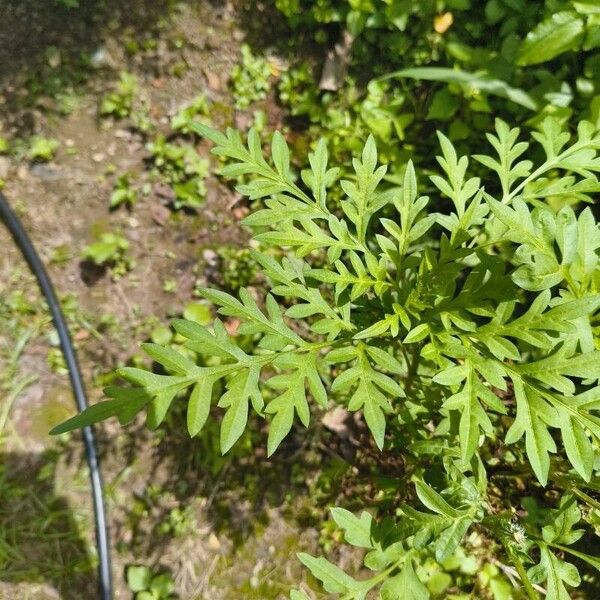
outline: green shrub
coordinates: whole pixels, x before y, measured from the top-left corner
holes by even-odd
[[[315,37],[323,47],[323,56],[348,33],[351,41],[340,60],[348,63],[348,75],[340,79],[336,92],[320,90],[319,81],[323,61],[314,60],[312,65],[294,59],[303,53],[294,45],[292,65],[279,84],[279,99],[291,113],[308,117],[308,139],[327,138],[332,158],[351,175],[351,158],[365,142],[369,135],[374,135],[385,162],[389,162],[388,176],[400,176],[409,157],[417,159],[424,169],[433,167],[436,128],[443,128],[461,151],[469,152],[482,144],[497,115],[510,122],[537,126],[549,115],[564,120],[596,119],[589,105],[600,104],[600,23],[595,2],[564,0],[491,0],[482,3],[469,0],[408,0],[403,2],[326,0],[275,0],[275,6],[284,14],[294,34],[289,38]]]
[[[145,352],[167,371],[161,375],[137,368],[123,368],[118,373],[133,384],[132,389],[110,388],[109,399],[54,428],[58,434],[115,415],[124,425],[146,407],[148,427],[155,428],[163,422],[174,399],[186,402],[189,435],[199,436],[215,404],[224,412],[220,430],[221,451],[228,452],[245,430],[250,410],[269,420],[268,455],[274,452],[298,421],[307,428],[312,414],[336,404],[361,413],[378,449],[402,456],[407,466],[404,500],[395,513],[376,518],[365,511],[357,516],[338,507],[331,512],[347,543],[365,549],[364,566],[375,574],[354,578],[322,557],[298,556],[328,592],[360,600],[379,587],[380,598],[427,598],[433,588],[423,565],[429,561],[445,565],[477,539],[500,564],[510,563],[528,598],[537,598],[534,586],[544,585],[549,599],[568,599],[568,589],[581,583],[578,568],[600,565],[577,540],[596,526],[599,503],[589,495],[598,466],[600,367],[598,312],[600,305],[600,232],[591,208],[578,208],[598,191],[600,131],[584,120],[573,135],[555,119],[546,119],[531,136],[535,144],[522,140],[520,131],[497,119],[494,133],[487,136],[493,152],[460,157],[447,137],[438,132],[440,171],[430,176],[431,198],[420,194],[426,180],[409,161],[399,186],[385,184],[386,167],[378,164],[377,146],[371,136],[353,163],[353,178],[339,180],[340,170],[329,165],[326,143],[320,142],[308,158],[309,166],[297,180],[291,172],[288,146],[279,132],[272,137],[270,160],[264,158],[258,135],[251,129],[246,147],[237,131],[218,132],[199,124],[194,128],[215,143],[214,152],[231,160],[223,170],[224,177],[253,176],[239,191],[251,199],[262,199],[265,206],[245,219],[264,248],[275,247],[281,259],[265,251],[252,254],[269,281],[270,293],[259,300],[242,287],[238,298],[214,289],[201,290],[222,316],[241,320],[237,338],[228,334],[220,318],[207,327],[188,320],[173,321],[174,330],[185,339],[185,355],[168,345],[144,344]],[[523,480],[537,500],[499,491],[497,474]],[[241,347],[237,341],[250,335],[255,345]],[[297,590],[290,596],[296,600],[309,597]],[[333,191],[341,203],[329,202]]]

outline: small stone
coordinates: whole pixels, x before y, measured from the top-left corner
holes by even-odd
[[[158,197],[163,198],[170,201],[174,200],[176,196],[172,188],[168,185],[160,183],[156,183],[154,186],[154,192]]]
[[[205,249],[202,254],[202,256],[206,263],[211,266],[216,266],[218,262],[218,257],[217,253],[213,250],[209,249]]]
[[[7,157],[0,156],[0,179],[5,179],[8,175],[10,169],[11,163],[10,159]]]
[[[221,544],[219,540],[215,534],[211,533],[209,536],[208,541],[208,545],[211,550],[215,550],[216,551],[220,550],[221,546]]]
[[[236,220],[241,220],[246,217],[249,213],[250,212],[248,207],[246,206],[240,206],[232,209],[232,214]]]
[[[240,320],[236,318],[231,318],[224,321],[224,325],[227,332],[230,336],[236,336],[238,329],[241,324]]]
[[[350,417],[349,411],[339,406],[329,411],[323,416],[322,421],[323,425],[332,432],[337,434],[340,438],[345,439],[349,437],[349,431],[348,424]]]
[[[220,77],[208,68],[204,67],[203,72],[206,78],[208,87],[215,91],[221,91],[222,87],[222,83]]]
[[[132,136],[131,132],[125,129],[119,129],[114,132],[114,136],[117,138],[122,139],[130,139]]]
[[[103,161],[105,159],[106,155],[102,152],[97,152],[92,155],[92,159],[93,161],[98,163]]]
[[[170,212],[168,208],[163,205],[159,203],[152,203],[150,207],[150,214],[153,221],[157,224],[161,226],[165,226],[168,221],[170,216]]]

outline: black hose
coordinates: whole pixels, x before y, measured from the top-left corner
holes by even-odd
[[[56,329],[69,374],[72,387],[78,410],[83,411],[88,405],[81,373],[68,328],[53,286],[41,260],[20,221],[10,207],[5,195],[0,190],[0,217],[4,222],[37,280],[42,293],[46,300]],[[82,428],[82,435],[90,474],[95,521],[98,560],[99,596],[101,600],[112,600],[112,584],[109,540],[104,505],[102,480],[99,467],[99,462],[94,433],[91,426]]]

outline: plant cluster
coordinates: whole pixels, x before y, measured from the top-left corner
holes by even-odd
[[[112,116],[118,118],[123,118],[128,117],[131,113],[135,97],[138,90],[138,82],[136,77],[132,74],[124,71],[120,74],[120,78],[113,91],[102,98],[99,107],[99,112],[101,116]]]
[[[364,568],[373,575],[353,577],[322,557],[299,556],[327,591],[348,599],[364,599],[377,588],[380,598],[428,598],[430,593],[423,567],[429,559],[443,565],[459,552],[474,552],[474,539],[489,546],[531,599],[541,585],[549,599],[566,599],[581,580],[578,568],[600,565],[579,541],[594,534],[600,506],[592,496],[600,436],[599,393],[600,230],[590,207],[581,208],[598,190],[600,135],[597,125],[583,120],[572,133],[556,118],[546,118],[531,135],[533,144],[500,119],[488,139],[492,152],[462,157],[448,138],[439,132],[439,169],[426,180],[408,161],[399,185],[386,184],[386,166],[380,164],[373,136],[352,162],[353,178],[344,179],[338,166],[331,166],[325,141],[318,142],[298,180],[291,170],[289,149],[281,133],[274,133],[269,160],[265,159],[257,133],[249,131],[247,146],[233,129],[224,134],[198,123],[195,130],[215,143],[214,153],[229,158],[224,177],[250,176],[237,190],[251,199],[262,199],[263,207],[245,220],[265,250],[252,253],[269,282],[266,297],[257,297],[242,287],[236,297],[212,288],[200,291],[224,319],[238,319],[237,335],[231,335],[219,317],[210,326],[183,319],[173,321],[174,330],[185,340],[181,352],[163,344],[144,344],[144,351],[165,369],[163,375],[134,367],[118,371],[133,387],[107,389],[109,398],[52,430],[57,434],[116,415],[124,425],[145,408],[149,427],[159,427],[174,400],[187,401],[187,425],[190,436],[199,436],[216,404],[221,410],[220,442],[223,453],[231,449],[247,427],[250,410],[269,421],[267,452],[271,456],[297,423],[307,427],[312,415],[337,403],[352,412],[360,411],[378,449],[408,457],[404,499],[395,513],[376,517],[365,511],[356,515],[337,507],[332,514],[347,543],[365,549]],[[498,484],[506,476],[526,479],[542,505],[499,494]],[[290,598],[309,598],[299,589]],[[430,197],[419,192],[427,185]]]
[[[113,232],[105,232],[98,236],[98,239],[90,244],[84,249],[82,254],[83,258],[89,260],[98,266],[107,267],[110,269],[111,276],[116,280],[122,277],[133,268],[133,262],[128,255],[128,251],[130,247],[130,243],[123,235]]]
[[[116,208],[124,204],[125,205],[131,207],[137,202],[138,195],[136,190],[131,185],[130,178],[131,180],[131,174],[125,173],[118,176],[115,182],[114,189],[110,198],[110,208]]]
[[[261,100],[265,98],[270,88],[271,68],[267,60],[260,56],[255,56],[252,52],[251,47],[244,43],[241,48],[242,57],[242,61],[234,67],[231,73],[231,84],[236,107],[240,109],[246,108],[252,103]]]
[[[567,0],[490,0],[483,5],[469,0],[417,0],[404,2],[323,0],[319,2],[276,0],[275,5],[285,16],[296,37],[312,36],[327,49],[345,36],[350,42],[340,60],[348,63],[348,75],[339,81],[335,92],[319,89],[321,66],[318,62],[294,64],[279,82],[279,99],[294,115],[303,115],[309,120],[308,136],[311,141],[326,136],[333,158],[351,171],[350,159],[372,133],[385,161],[389,162],[388,177],[401,173],[409,156],[417,157],[424,168],[431,168],[430,159],[435,153],[434,143],[429,143],[435,128],[444,127],[450,139],[466,151],[483,143],[485,133],[492,128],[494,118],[537,126],[547,116],[555,116],[565,122],[571,118],[596,120],[600,103],[600,24],[596,3]]]
[[[174,192],[173,208],[178,209],[185,207],[190,208],[196,208],[202,204],[206,195],[205,180],[209,172],[209,164],[208,160],[199,156],[194,147],[188,144],[176,144],[169,141],[162,135],[158,135],[154,140],[147,145],[155,171],[162,181],[169,185]]]
[[[30,160],[40,162],[46,162],[51,161],[54,157],[56,152],[60,145],[57,139],[47,138],[40,136],[34,136],[30,141],[29,148],[27,152],[27,155]]]
[[[134,594],[135,600],[173,600],[174,583],[170,575],[165,573],[159,574],[154,574],[150,568],[142,565],[131,565],[127,568],[126,575],[127,585]]]

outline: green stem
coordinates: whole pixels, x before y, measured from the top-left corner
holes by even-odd
[[[511,546],[510,542],[505,535],[500,535],[500,538],[509,559],[515,568],[523,585],[525,591],[529,600],[539,600],[539,596],[533,587],[532,583],[529,579],[524,566],[520,558]]]
[[[401,566],[407,560],[411,560],[411,553],[409,552],[404,555],[397,561],[383,571],[371,578],[360,582],[361,584],[365,585],[365,591],[371,590],[374,587],[385,580],[393,571]],[[343,596],[340,600],[351,600],[355,597],[353,591],[348,595]]]
[[[570,490],[573,494],[583,501],[591,507],[595,509],[600,511],[600,502],[599,502],[590,496],[586,493],[580,490],[576,487],[572,487]]]

